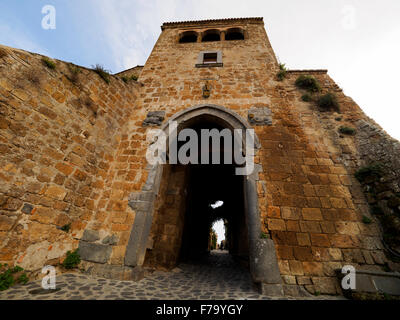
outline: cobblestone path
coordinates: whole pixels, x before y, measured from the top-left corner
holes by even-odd
[[[248,271],[234,263],[230,255],[223,252],[214,251],[207,260],[197,264],[183,263],[171,272],[156,271],[138,282],[123,281],[95,278],[79,273],[68,273],[57,277],[57,290],[51,293],[41,289],[41,281],[31,282],[24,286],[16,286],[6,291],[0,292],[0,300],[110,300],[128,299],[143,300],[151,299],[160,300],[184,300],[199,299],[203,300],[226,299],[233,299],[237,300],[244,299],[255,300],[261,299],[268,300],[277,298],[260,295],[253,289],[251,280]],[[337,299],[338,297],[311,297],[308,299]],[[294,299],[285,297],[279,299]]]

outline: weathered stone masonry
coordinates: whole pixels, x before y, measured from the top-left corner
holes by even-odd
[[[126,278],[134,277],[133,269],[145,263],[153,267],[174,267],[179,252],[183,223],[185,174],[167,165],[156,169],[146,163],[145,155],[148,144],[145,133],[151,128],[165,128],[168,120],[199,106],[206,106],[219,117],[217,110],[228,110],[247,127],[253,127],[260,143],[255,160],[259,171],[252,179],[256,206],[259,223],[252,224],[260,230],[249,236],[256,242],[262,231],[269,239],[264,240],[272,264],[263,270],[272,270],[275,250],[281,279],[266,273],[264,281],[282,286],[286,293],[294,293],[300,285],[311,291],[333,294],[341,292],[334,270],[346,264],[370,270],[380,270],[386,261],[377,221],[367,225],[362,222],[363,215],[370,216],[368,203],[354,174],[359,167],[381,159],[391,169],[390,186],[396,193],[399,189],[399,143],[390,139],[350,98],[346,97],[324,70],[289,71],[283,82],[276,79],[279,67],[260,18],[164,23],[161,35],[144,67],[140,69],[139,82],[125,81],[113,76],[108,86],[94,71],[81,68],[78,81],[72,81],[71,67],[66,63],[56,60],[56,70],[50,70],[41,63],[40,56],[5,47],[6,55],[0,59],[0,262],[20,264],[29,270],[36,270],[47,264],[56,264],[63,259],[67,250],[79,247],[87,268],[92,268],[103,275]],[[341,112],[322,112],[312,103],[301,101],[302,92],[293,84],[300,74],[312,75],[320,82],[323,92],[334,92],[338,99]],[[218,52],[223,63],[213,67],[197,67],[200,52]],[[244,40],[223,40],[230,28],[243,30]],[[221,32],[221,41],[200,42],[209,30]],[[341,136],[338,129],[342,124],[357,128],[356,136]],[[183,33],[197,34],[196,42],[178,43]],[[71,222],[71,231],[67,233],[59,229]],[[263,247],[255,246],[250,256],[263,251]],[[366,152],[367,144],[374,145],[373,152]],[[210,91],[206,98],[203,91],[206,84]]]
[[[126,232],[134,217],[132,212],[128,215],[120,202],[113,202],[116,193],[125,191],[127,197],[133,187],[135,176],[132,170],[130,180],[124,180],[124,185],[113,190],[114,181],[118,181],[118,172],[113,163],[118,159],[117,148],[126,138],[122,133],[125,126],[130,125],[128,119],[133,109],[139,85],[135,83],[125,84],[119,79],[113,78],[108,86],[95,72],[81,68],[74,83],[68,79],[73,77],[70,64],[56,60],[56,70],[45,68],[40,56],[9,48],[4,48],[7,55],[0,60],[1,151],[0,196],[1,207],[0,224],[0,261],[20,265],[29,270],[36,270],[47,264],[57,264],[67,251],[76,247],[86,227],[90,226],[92,230],[99,230],[98,238],[90,239],[107,242],[109,255],[107,259],[115,260],[120,255],[121,245],[128,236]],[[70,233],[63,232],[60,228],[70,224]],[[105,241],[108,237],[114,237],[112,242]],[[121,194],[117,200],[124,200]],[[107,223],[107,229],[100,227]],[[82,239],[89,240],[88,236]]]

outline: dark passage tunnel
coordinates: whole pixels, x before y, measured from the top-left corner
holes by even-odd
[[[194,261],[204,259],[209,254],[209,235],[212,224],[216,221],[222,219],[227,221],[226,240],[227,248],[232,256],[240,262],[247,264],[248,256],[248,249],[247,228],[245,216],[243,185],[243,176],[235,175],[235,167],[232,165],[191,165],[189,169],[187,202],[185,215],[185,219],[180,256],[180,261]],[[210,206],[217,201],[223,201],[223,206],[214,209]]]
[[[210,230],[214,222],[222,219],[227,222],[226,241],[229,252],[235,259],[247,265],[248,255],[248,243],[244,201],[244,176],[234,174],[236,166],[232,164],[224,164],[225,155],[232,152],[232,145],[227,145],[225,140],[221,139],[219,148],[210,144],[210,150],[199,150],[199,163],[201,163],[201,153],[208,153],[210,163],[212,163],[213,153],[219,153],[221,164],[203,164],[188,165],[187,172],[186,188],[187,192],[182,240],[179,261],[193,261],[205,259],[209,253],[209,242]],[[216,129],[220,132],[225,128],[222,124],[216,123],[210,119],[197,119],[196,123],[189,126],[196,131],[199,137],[202,129]],[[223,201],[223,206],[214,209],[210,206],[217,201]]]

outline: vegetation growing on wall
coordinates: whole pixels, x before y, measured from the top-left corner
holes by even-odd
[[[356,179],[361,183],[371,183],[377,181],[383,174],[383,168],[381,164],[379,163],[375,163],[370,165],[360,168],[355,174]]]
[[[67,224],[61,227],[60,230],[61,230],[67,233],[70,231],[71,227],[71,223],[70,223],[68,224]]]
[[[79,75],[81,71],[81,70],[78,66],[71,64],[69,64],[68,67],[70,73],[67,77],[72,83],[76,84],[79,80]]]
[[[10,267],[6,264],[0,264],[0,291],[3,291],[8,289],[12,286],[16,284],[25,284],[28,282],[28,278],[25,272],[24,273],[24,269],[18,266],[12,267]]]
[[[336,96],[333,93],[329,92],[319,97],[317,101],[317,104],[319,108],[325,111],[328,111],[333,110],[338,112],[339,110],[339,104],[338,104]]]
[[[56,70],[56,66],[55,62],[51,61],[49,58],[45,57],[43,57],[42,60],[43,64],[50,69],[54,70],[55,68]]]
[[[283,63],[279,64],[279,70],[277,74],[277,77],[279,81],[281,81],[286,78],[287,74],[287,70],[285,66],[285,64],[281,64]]]
[[[98,64],[96,64],[93,68],[93,69],[108,85],[110,82],[110,72],[103,67],[102,65]]]
[[[126,83],[127,83],[131,80],[132,81],[137,81],[138,79],[139,78],[135,75],[131,75],[133,76],[128,77],[130,76],[122,76],[121,79]]]
[[[342,125],[339,129],[339,132],[346,135],[354,135],[356,134],[356,130],[354,128],[343,126]]]
[[[313,77],[309,75],[301,75],[296,79],[295,84],[299,89],[305,90],[308,92],[301,96],[301,100],[305,102],[315,102],[321,111],[329,111],[333,110],[339,112],[340,110],[336,95],[331,92],[328,92],[324,94],[321,94],[321,87],[318,81]]]
[[[305,93],[307,94],[302,95],[301,99],[303,100],[301,101],[308,102],[312,101],[312,97],[309,93]]]
[[[62,264],[63,267],[67,269],[72,269],[77,267],[81,261],[80,256],[78,252],[78,249],[76,249],[76,250],[72,252],[70,251],[67,252],[66,257]]]
[[[301,75],[296,79],[295,84],[298,88],[306,90],[310,92],[319,92],[320,90],[320,86],[318,82],[314,77],[307,75]]]

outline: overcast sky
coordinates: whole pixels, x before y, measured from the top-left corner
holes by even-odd
[[[398,83],[397,77],[400,70],[400,0],[245,0],[204,0],[200,1],[182,0],[44,0],[0,0],[0,43],[47,55],[88,67],[100,63],[114,73],[137,65],[143,65],[160,33],[160,26],[163,22],[172,21],[240,17],[264,17],[265,26],[274,50],[280,61],[293,69],[327,68],[331,77],[357,102],[369,116],[373,118],[392,136],[400,139]],[[40,26],[43,16],[41,12],[44,5],[53,5],[56,9],[56,30],[45,30]]]

